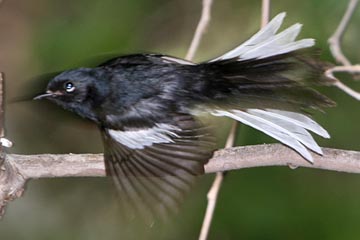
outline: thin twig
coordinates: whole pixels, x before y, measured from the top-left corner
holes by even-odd
[[[331,73],[340,72],[358,73],[360,73],[360,65],[353,65],[349,66],[337,66],[327,70],[326,73],[331,72]]]
[[[202,5],[202,13],[195,32],[191,43],[185,58],[188,60],[193,60],[194,55],[197,50],[200,43],[202,37],[210,21],[211,17],[211,12],[212,0],[203,0]],[[200,237],[199,239],[206,239],[207,234],[209,229],[205,230],[204,229],[204,225],[208,225],[208,229],[209,227],[211,222],[211,216],[209,220],[206,213],[204,220],[203,226],[201,230]],[[205,238],[201,236],[205,234]],[[209,193],[208,195],[208,200],[209,198]],[[208,204],[208,209],[209,207],[209,202]],[[214,206],[215,208],[215,202],[214,204],[213,208]],[[209,221],[209,223],[205,223]],[[221,185],[221,180],[220,183]],[[205,233],[203,232],[206,231]]]
[[[224,173],[222,172],[218,172],[217,171],[216,176],[210,189],[207,194],[207,199],[208,199],[206,211],[203,222],[199,238],[199,240],[206,240],[208,236],[210,229],[213,217],[214,212],[216,205],[219,192],[220,189],[224,178]]]
[[[201,16],[199,21],[194,35],[191,44],[187,53],[185,59],[189,60],[193,60],[195,54],[197,50],[200,43],[202,37],[210,21],[211,17],[210,12],[211,14],[211,8],[213,0],[203,0],[202,5],[202,11]]]
[[[272,1],[268,0],[262,0],[262,5],[261,22],[261,28],[262,28],[269,22],[270,18],[270,2]]]
[[[357,100],[360,101],[360,92],[358,92],[349,87],[340,81],[338,80],[332,85],[337,87],[343,91],[347,94],[351,96]]]
[[[351,66],[337,66],[329,69],[325,71],[325,75],[329,78],[333,79],[335,81],[332,85],[336,86],[337,87],[342,90],[349,95],[360,101],[360,92],[358,92],[350,88],[344,84],[338,79],[334,76],[334,73],[337,72],[359,73],[360,73],[360,65],[353,65]]]
[[[211,17],[211,12],[212,0],[203,0],[202,5],[202,11],[200,19],[195,32],[190,46],[185,58],[188,60],[192,60],[197,50],[200,43],[202,37],[210,21]],[[206,239],[207,235],[211,222],[212,217],[212,213],[210,213],[211,215],[209,219],[208,213],[208,209],[212,207],[213,208],[215,207],[215,203],[213,203],[213,206],[209,206],[210,204],[208,201],[208,205],[206,214],[204,218],[204,220],[199,239]],[[218,181],[215,180],[214,185],[215,183],[220,184],[221,184],[222,179],[218,179]],[[208,198],[209,200],[210,191],[208,194]],[[212,193],[216,195],[218,194],[216,193]],[[219,175],[218,173],[217,176]]]
[[[333,56],[337,62],[343,64],[343,66],[338,66],[330,69],[325,72],[326,76],[327,76],[335,80],[333,85],[337,87],[344,92],[358,100],[360,100],[360,93],[355,91],[343,83],[333,75],[334,72],[345,71],[353,74],[354,79],[358,79],[360,75],[359,76],[358,66],[355,65],[353,66],[343,53],[341,46],[341,41],[346,29],[355,10],[359,1],[357,0],[350,0],[346,11],[339,25],[332,36],[328,39],[330,49]]]
[[[199,238],[199,240],[206,240],[208,236],[212,221],[215,209],[218,196],[220,188],[221,188],[224,177],[224,173],[223,171],[215,173],[217,174],[212,185],[207,195],[207,199],[208,201],[206,210],[201,230]],[[230,130],[225,146],[225,148],[229,148],[233,146],[235,141],[237,126],[237,122],[234,121]]]
[[[353,14],[354,10],[355,10],[358,3],[358,0],[350,0],[346,11],[340,23],[332,36],[328,40],[332,54],[336,60],[338,62],[346,66],[352,65],[351,64],[351,63],[345,56],[342,51],[341,46],[341,41],[347,27]]]
[[[223,171],[216,173],[216,176],[212,185],[207,195],[208,202],[199,239],[200,240],[206,240],[208,236],[214,213],[220,189],[222,185],[225,176]],[[269,22],[270,14],[270,0],[262,0],[261,26],[262,29]],[[226,141],[225,148],[229,148],[234,146],[238,123],[237,121],[234,121]]]

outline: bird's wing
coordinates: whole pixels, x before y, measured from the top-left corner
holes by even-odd
[[[192,117],[188,115],[178,115],[169,122],[157,124],[150,128],[125,130],[107,129],[102,129],[102,133],[105,149],[105,161],[108,173],[112,177],[120,195],[122,209],[127,218],[140,217],[149,224],[156,218],[161,218],[165,219],[169,214],[178,210],[179,205],[188,191],[195,179],[195,176],[204,173],[204,165],[212,155],[213,151],[213,137],[208,133],[208,129],[203,126]]]

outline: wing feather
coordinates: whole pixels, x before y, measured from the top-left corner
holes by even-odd
[[[115,128],[110,135],[109,129],[102,129],[102,133],[105,147],[105,160],[108,173],[113,177],[116,188],[118,189],[122,208],[125,217],[136,217],[142,219],[148,224],[152,224],[154,220],[159,218],[164,220],[172,213],[178,211],[180,203],[184,200],[184,196],[191,188],[197,175],[204,173],[204,165],[212,155],[214,147],[213,140],[207,129],[190,116],[179,115],[181,116],[175,116],[171,123],[161,124],[157,124],[156,129],[152,129],[148,132],[150,136],[143,135],[145,130],[140,133],[147,138],[144,147],[137,144],[126,145],[122,144],[125,138],[119,139],[124,136],[133,141],[138,134],[117,133]],[[165,127],[168,131],[169,126],[174,126],[172,133],[158,128]],[[164,142],[166,138],[171,138],[168,142]],[[131,129],[132,133],[137,129]],[[151,139],[155,140],[151,144]],[[159,143],[160,138],[163,140]],[[156,137],[154,139],[151,134]],[[165,136],[160,134],[168,134]]]

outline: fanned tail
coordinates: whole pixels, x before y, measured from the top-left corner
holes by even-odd
[[[309,132],[310,131],[323,137],[329,138],[328,132],[304,113],[309,109],[320,109],[327,107],[334,106],[334,102],[310,87],[314,85],[327,85],[331,80],[322,75],[328,65],[319,61],[314,58],[313,49],[303,50],[312,47],[315,43],[314,39],[307,39],[295,40],[301,29],[301,24],[295,24],[277,34],[286,13],[280,13],[266,26],[247,41],[222,56],[200,65],[213,73],[203,93],[209,99],[207,107],[214,116],[227,116],[259,130],[289,146],[298,152],[311,163],[312,157],[307,148],[321,155],[322,151]]]

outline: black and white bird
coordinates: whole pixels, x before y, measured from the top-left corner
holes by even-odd
[[[307,161],[313,161],[310,151],[322,155],[322,150],[313,138],[311,132],[329,139],[329,133],[307,115],[307,110],[333,106],[334,102],[309,87],[312,85],[327,84],[330,80],[323,77],[324,65],[313,59],[311,49],[304,51],[314,45],[314,39],[295,40],[301,29],[301,24],[296,24],[278,33],[286,13],[281,13],[251,38],[236,48],[217,58],[206,62],[196,63],[169,56],[157,54],[136,54],[114,58],[94,68],[80,68],[63,72],[49,82],[46,92],[35,99],[47,99],[94,122],[100,129],[104,143],[106,168],[120,193],[124,210],[130,209],[138,214],[146,216],[165,216],[177,209],[196,176],[204,172],[204,166],[212,156],[214,148],[214,140],[207,126],[203,126],[197,118],[198,114],[208,113],[217,117],[228,117],[261,131],[293,149],[303,156]]]

